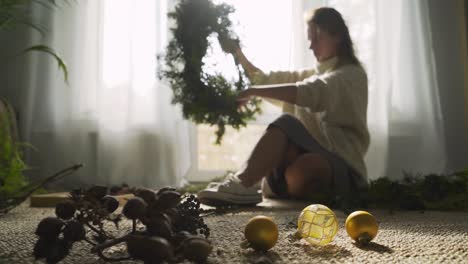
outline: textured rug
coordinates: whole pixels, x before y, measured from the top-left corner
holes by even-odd
[[[338,233],[333,242],[325,247],[318,247],[312,246],[303,241],[298,241],[291,238],[295,230],[292,224],[300,211],[306,204],[290,202],[268,200],[256,207],[236,209],[208,216],[205,219],[211,230],[211,238],[214,248],[207,263],[370,263],[468,263],[468,212],[436,212],[432,211],[420,212],[396,212],[391,214],[387,211],[371,211],[379,221],[379,233],[375,240],[367,248],[358,248],[347,235],[344,229],[345,216],[342,212],[336,211],[340,226]],[[32,256],[32,249],[36,238],[34,231],[39,221],[45,217],[54,215],[53,208],[29,208],[29,203],[25,203],[0,218],[0,263],[34,263]],[[280,231],[279,240],[275,247],[266,253],[257,252],[250,249],[242,249],[239,245],[243,238],[243,230],[248,220],[255,215],[264,215],[272,217],[278,225]],[[89,254],[90,248],[87,243],[78,243],[73,248],[71,253],[62,263],[105,263],[94,255]],[[140,263],[127,261],[122,263]]]

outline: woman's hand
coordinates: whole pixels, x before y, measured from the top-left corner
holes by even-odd
[[[255,91],[257,89],[249,88],[245,90],[240,92],[238,95],[236,100],[238,104],[238,107],[242,107],[246,105],[249,100],[253,97],[256,96]]]

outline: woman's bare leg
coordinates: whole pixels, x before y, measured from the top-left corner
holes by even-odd
[[[280,163],[282,168],[286,168],[290,166],[301,154],[303,152],[297,145],[293,143],[289,143],[282,162]],[[262,185],[261,184],[263,196],[269,198],[274,198],[279,197],[272,190],[270,185],[269,184],[266,180],[266,178],[263,178]],[[269,172],[273,174],[273,171]]]
[[[322,198],[330,193],[333,183],[333,177],[331,167],[327,159],[320,154],[312,153],[307,153],[298,157],[286,170],[285,174],[288,192],[292,197],[302,199],[313,199]]]
[[[275,168],[280,165],[284,158],[288,145],[288,139],[285,133],[279,128],[272,126],[266,130],[265,134],[262,136],[254,148],[243,168],[237,173],[237,175],[243,185],[249,187],[255,184],[270,173]]]
[[[281,165],[287,168],[285,172],[288,193],[293,197],[303,199],[313,199],[317,197],[317,194],[327,194],[331,189],[333,182],[331,167],[327,159],[319,154],[311,153],[302,154],[300,148],[294,144],[289,142],[286,134],[280,129],[276,127],[270,127],[257,143],[243,168],[237,174],[243,185],[249,187],[257,183],[263,178],[271,173],[273,169]]]

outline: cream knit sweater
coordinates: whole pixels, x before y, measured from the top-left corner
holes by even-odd
[[[368,94],[366,73],[362,67],[350,64],[335,68],[337,61],[336,57],[317,64],[315,69],[291,72],[271,72],[267,74],[258,71],[250,74],[252,83],[258,85],[288,83],[295,83],[298,89],[296,103],[292,104],[268,99],[272,103],[283,108],[283,112],[292,114],[302,122],[312,136],[325,148],[341,157],[363,177],[359,185],[367,183],[367,173],[364,158],[369,146],[370,138],[367,126],[367,106]]]

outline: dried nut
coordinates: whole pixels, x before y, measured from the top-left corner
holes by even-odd
[[[133,258],[142,260],[145,256],[145,251],[144,249],[145,245],[144,240],[145,236],[139,236],[135,235],[128,239],[128,241],[126,242],[128,254]]]
[[[136,190],[135,195],[136,196],[141,198],[149,205],[153,204],[156,200],[156,193],[152,190],[144,188],[139,188],[141,189]]]
[[[147,261],[159,262],[169,258],[172,256],[172,247],[166,239],[159,237],[149,237],[138,235],[136,235],[129,238],[127,242],[127,249],[130,256],[135,259]]]
[[[135,197],[130,199],[129,199],[125,205],[122,211],[124,215],[128,218],[133,220],[137,219],[142,218],[144,217],[146,213],[147,205],[145,201],[141,198],[139,197]]]
[[[70,247],[68,243],[62,239],[58,239],[56,240],[55,240],[49,244],[48,245],[48,250],[46,258],[46,263],[57,263],[64,259],[69,253]]]
[[[119,192],[121,188],[120,186],[112,186],[111,188],[110,186],[109,193],[112,195],[117,195]]]
[[[71,201],[65,201],[57,204],[55,208],[55,213],[57,216],[58,217],[62,219],[67,220],[73,217],[75,213],[76,209],[74,203]]]
[[[164,187],[160,189],[159,189],[157,193],[157,195],[159,195],[163,193],[163,192],[170,191],[176,191],[176,189],[172,187]]]
[[[149,218],[149,220],[159,219],[160,220],[167,221],[172,227],[172,223],[170,217],[164,213],[158,212],[153,212]]]
[[[79,222],[75,220],[74,220],[67,223],[63,231],[64,239],[65,241],[74,242],[84,240],[86,235],[86,231],[83,225]]]
[[[96,185],[94,186],[93,186],[89,189],[86,192],[86,194],[90,195],[94,198],[98,200],[100,200],[107,194],[108,190],[109,189],[105,186]]]
[[[191,234],[187,231],[180,231],[173,236],[171,241],[173,245],[175,245],[177,247],[182,243],[189,238],[193,236],[192,234]]]
[[[173,235],[173,231],[169,221],[162,213],[160,217],[153,217],[149,219],[149,221],[146,226],[149,234],[155,236],[162,237],[167,239],[171,239]]]
[[[184,241],[183,253],[184,257],[192,261],[199,262],[204,262],[212,251],[212,247],[210,243],[207,239],[200,237],[191,237]]]
[[[35,234],[42,238],[44,238],[48,240],[52,240],[57,238],[62,228],[63,224],[63,223],[60,219],[53,217],[49,217],[42,219],[39,223],[37,229],[36,228]]]
[[[118,199],[113,196],[107,195],[101,199],[101,203],[106,210],[110,213],[114,212],[119,206],[119,202]]]
[[[169,190],[159,194],[157,197],[157,201],[156,202],[158,207],[163,210],[176,207],[180,202],[181,200],[181,194],[175,191],[171,191]]]
[[[47,257],[49,245],[47,245],[51,242],[44,238],[39,238],[36,242],[34,246],[33,254],[36,260]]]
[[[180,218],[180,214],[178,209],[174,208],[171,208],[164,210],[164,214],[170,219],[170,223],[172,224],[177,223],[177,222]]]
[[[62,239],[55,239],[49,240],[41,238],[35,242],[33,254],[36,260],[45,258],[47,263],[57,263],[63,259],[68,255],[70,247],[68,243]]]

